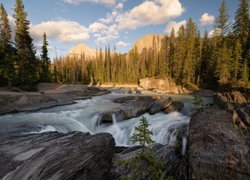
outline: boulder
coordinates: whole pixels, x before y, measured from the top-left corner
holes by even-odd
[[[212,107],[206,108],[201,112],[196,114],[191,118],[189,128],[190,129],[189,134],[188,155],[189,157],[189,179],[250,179],[250,158],[249,154],[250,144],[250,136],[249,132],[243,133],[236,128],[235,128],[234,124],[230,122],[232,118],[232,114],[226,111],[221,109],[216,105]]]
[[[169,107],[173,102],[171,97],[166,98],[162,99],[156,101],[150,108],[149,110],[149,114],[151,114],[152,115],[162,111]]]
[[[228,103],[236,103],[241,105],[242,104],[248,103],[247,102],[247,100],[246,99],[241,92],[237,91],[234,91],[230,92],[226,92],[221,94],[226,98]]]
[[[129,96],[120,98],[114,100],[114,102],[119,103],[121,104],[121,108],[124,113],[126,117],[126,119],[137,117],[149,111],[149,110],[154,103],[162,97],[159,96]]]
[[[151,90],[160,93],[176,93],[174,94],[184,93],[188,92],[185,88],[177,85],[176,84],[173,79],[167,77],[163,79],[152,78],[148,78],[140,79],[139,84],[139,86],[146,90]]]
[[[184,104],[183,103],[178,101],[175,101],[163,111],[166,113],[170,113],[176,111],[181,111],[181,110],[184,106]]]
[[[0,165],[1,169],[0,174],[0,178],[4,178],[5,180],[12,179],[84,179],[88,180],[97,179],[112,179],[111,170],[113,157],[115,146],[115,142],[113,138],[110,134],[105,133],[93,135],[85,134],[87,133],[74,132],[66,134],[62,134],[55,132],[53,133],[37,134],[15,137],[1,138],[0,145],[0,152],[1,156],[0,161]]]

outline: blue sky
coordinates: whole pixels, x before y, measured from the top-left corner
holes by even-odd
[[[112,46],[116,45],[117,49],[121,52],[126,52],[130,49],[134,42],[145,34],[153,33],[166,34],[174,27],[177,30],[180,25],[185,24],[186,20],[190,17],[196,22],[202,33],[207,29],[211,31],[213,27],[214,18],[218,15],[218,10],[222,0],[23,0],[31,25],[30,32],[33,38],[38,51],[41,44],[41,39],[43,32],[47,33],[48,39],[50,46],[50,56],[55,58],[56,52],[58,56],[66,54],[70,47],[78,44],[83,43],[92,48],[103,47],[108,44]],[[11,26],[14,26],[14,19],[12,18],[15,0],[0,0],[4,5],[8,13]],[[235,12],[238,7],[239,0],[227,0],[228,11],[230,16],[230,20],[233,21]]]

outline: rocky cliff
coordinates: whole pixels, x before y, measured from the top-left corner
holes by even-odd
[[[143,37],[136,41],[132,48],[133,49],[137,48],[138,53],[141,53],[144,48],[148,49],[151,48],[155,47],[158,52],[159,52],[162,46],[162,41],[164,37],[164,35],[156,34],[146,34],[148,35],[144,35]]]
[[[82,57],[86,57],[84,58],[89,59],[96,58],[96,50],[91,48],[84,44],[80,44],[78,45],[77,45],[71,48],[68,53],[68,56],[73,57],[79,58]]]
[[[184,88],[185,87],[179,86],[175,83],[173,79],[167,77],[165,78],[160,79],[156,78],[148,78],[140,79],[139,84],[139,86],[146,90],[151,90],[158,93],[174,93],[178,94],[181,93],[185,93],[189,92]]]
[[[188,148],[189,166],[189,179],[250,179],[250,133],[246,124],[238,111],[245,112],[244,107],[248,104],[244,96],[239,92],[229,92],[225,93],[218,93],[214,95],[215,104],[214,106],[206,108],[201,112],[194,115],[190,121],[190,127]],[[249,117],[249,112],[244,114]]]

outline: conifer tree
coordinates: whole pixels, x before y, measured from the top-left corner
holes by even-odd
[[[241,69],[243,65],[242,58],[242,47],[240,41],[239,42],[238,38],[235,44],[234,51],[233,55],[234,61],[232,64],[232,69],[233,67],[232,73],[233,71],[234,82],[237,82],[239,76],[239,72],[241,72]]]
[[[11,88],[12,84],[13,81],[15,77],[14,60],[14,49],[11,44],[11,31],[8,19],[8,15],[2,3],[1,2],[0,9],[0,49],[2,56],[0,62],[0,74],[2,77],[7,79],[8,83],[8,87]]]
[[[219,15],[220,16],[216,17],[216,21],[215,28],[219,28],[220,30],[220,35],[223,36],[227,33],[229,26],[229,16],[227,7],[226,2],[227,1],[223,0],[221,5],[219,9]]]
[[[50,58],[48,56],[48,47],[47,49],[48,44],[46,34],[45,32],[43,35],[43,44],[42,48],[41,61],[41,66],[42,74],[41,81],[44,82],[50,82],[51,79],[50,74],[50,70],[49,70],[51,62],[50,63]]]
[[[240,4],[238,9],[237,9],[235,18],[235,22],[233,26],[233,32],[234,36],[239,39],[244,51],[246,50],[247,41],[249,34],[249,27],[250,23],[249,14],[249,4],[248,6],[249,1],[247,0],[240,0]]]
[[[16,0],[15,9],[14,7],[15,27],[15,38],[18,60],[18,74],[20,79],[19,81],[22,89],[29,89],[33,87],[37,82],[37,61],[35,55],[35,49],[33,45],[32,39],[29,34],[29,27],[30,23],[27,19],[27,12],[25,12],[24,7],[22,0]]]

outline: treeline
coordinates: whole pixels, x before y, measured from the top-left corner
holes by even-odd
[[[200,86],[208,88],[231,85],[242,86],[249,86],[250,54],[250,29],[249,6],[248,0],[239,0],[239,7],[236,12],[234,22],[230,23],[225,0],[223,0],[219,10],[219,14],[215,21],[213,34],[210,37],[207,30],[202,37],[197,25],[190,17],[185,26],[181,26],[177,32],[172,29],[171,34],[163,38],[160,50],[157,44],[159,40],[159,35],[153,38],[151,48],[145,48],[139,52],[136,46],[127,54],[122,54],[110,49],[109,45],[104,50],[100,49],[96,51],[96,58],[89,59],[85,54],[78,56],[74,55],[58,58],[57,57],[51,65],[48,55],[46,33],[43,37],[43,41],[42,52],[40,56],[36,56],[36,52],[31,38],[29,34],[29,24],[22,0],[16,0],[14,11],[15,25],[15,36],[13,44],[11,37],[11,32],[8,20],[8,16],[2,4],[1,3],[0,20],[0,85],[18,86],[25,90],[33,87],[39,82],[48,82],[52,81],[56,82],[73,83],[98,84],[111,83],[138,83],[138,80],[145,77],[171,77],[179,84],[189,87]]]
[[[229,22],[229,17],[226,5],[226,1],[223,1],[219,9],[219,14],[214,25],[214,32],[210,37],[207,30],[202,37],[198,28],[194,21],[189,17],[186,26],[181,26],[176,33],[173,28],[171,34],[163,38],[161,49],[157,49],[156,43],[159,37],[155,36],[152,43],[152,47],[143,49],[142,52],[138,52],[137,47],[133,48],[128,54],[121,54],[114,51],[111,53],[109,45],[103,53],[102,48],[96,52],[96,58],[90,60],[86,60],[85,56],[70,56],[63,58],[56,59],[53,64],[54,70],[54,80],[57,81],[75,83],[91,83],[95,84],[110,83],[137,83],[140,78],[149,77],[172,77],[176,82],[185,86],[192,87],[195,85],[209,88],[213,88],[219,86],[235,85],[240,86],[247,86],[249,80],[250,58],[250,30],[249,5],[247,0],[240,0],[239,7],[236,13],[234,23]]]
[[[40,57],[37,57],[35,48],[33,44],[33,41],[29,34],[29,27],[30,23],[27,19],[27,12],[25,12],[24,7],[22,0],[17,0],[14,8],[15,30],[14,43],[11,36],[11,30],[8,19],[8,15],[2,3],[1,2],[0,9],[0,85],[4,86],[8,85],[10,89],[13,86],[19,87],[25,90],[33,90],[35,86],[38,82],[49,82],[51,77],[49,69],[50,65],[50,60],[48,56],[46,34],[44,34],[43,39],[42,53]]]

